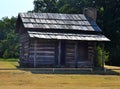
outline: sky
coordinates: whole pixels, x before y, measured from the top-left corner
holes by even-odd
[[[17,17],[18,15],[18,13],[22,12],[26,12],[32,10],[33,10],[34,7],[33,2],[35,0],[1,0],[0,3],[0,19],[4,17],[8,17],[11,18],[12,16]]]

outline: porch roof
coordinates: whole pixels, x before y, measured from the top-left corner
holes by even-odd
[[[73,40],[88,41],[110,41],[108,38],[101,34],[97,34],[93,35],[94,34],[90,35],[92,34],[82,34],[68,33],[61,33],[47,32],[40,32],[32,31],[28,31],[29,36],[32,38],[48,39],[65,40]]]

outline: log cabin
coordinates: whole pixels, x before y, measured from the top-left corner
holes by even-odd
[[[85,8],[83,12],[83,14],[71,14],[51,13],[20,13],[18,14],[18,18],[16,24],[16,28],[15,32],[19,34],[19,44],[20,52],[19,61],[20,65],[24,66],[33,67],[37,67],[44,68],[42,67],[48,68],[59,67],[59,68],[63,67],[68,68],[86,68],[88,67],[93,68],[94,66],[94,57],[96,45],[96,42],[100,42],[103,43],[110,40],[102,34],[102,31],[96,23],[97,12],[95,8]],[[104,66],[104,54],[101,60]],[[104,51],[104,46],[103,49]]]

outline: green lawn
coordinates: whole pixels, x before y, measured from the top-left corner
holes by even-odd
[[[25,71],[26,70],[22,70],[16,69],[18,70],[0,70],[0,89],[120,89],[120,75],[102,75],[97,73],[93,74],[51,74],[43,74],[38,70],[33,72],[33,70]],[[0,61],[0,68],[16,68],[17,64],[18,66],[17,62],[8,62]],[[106,66],[107,69],[112,69],[113,72],[117,72],[120,73],[119,69],[120,67],[118,67]],[[108,72],[109,74],[109,71],[105,71]]]
[[[18,62],[14,60],[18,60],[16,59],[7,59],[9,60],[0,59],[0,68],[16,68],[16,66],[19,66]]]

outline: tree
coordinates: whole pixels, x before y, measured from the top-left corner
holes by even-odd
[[[4,19],[3,17],[1,21],[0,19],[0,57],[6,58],[13,57],[18,57],[18,37],[14,32],[16,23],[16,19],[17,18],[13,17],[10,19],[6,17],[4,17]]]
[[[58,0],[34,0],[34,10],[32,11],[37,12],[46,12],[53,13],[58,12],[58,9],[56,5]]]
[[[86,1],[87,0],[34,0],[34,8],[33,12],[42,12],[57,13],[81,13],[83,7]]]
[[[119,56],[120,48],[120,13],[119,15],[120,11],[120,1],[118,0],[102,0],[100,1],[96,0],[96,4],[95,7],[98,8],[98,20],[97,20],[99,24],[102,29],[104,34],[112,41],[108,43],[104,46],[107,48],[104,48],[108,51],[109,51],[110,54],[109,58],[109,62],[108,63],[112,65],[120,65],[120,59],[119,61],[120,55]]]
[[[81,11],[82,7],[81,9],[82,4],[81,6],[82,2],[81,4],[82,0],[59,0],[58,4],[59,10],[59,12],[64,13],[73,13],[71,14],[76,13],[81,13],[82,9]]]
[[[94,66],[97,67],[101,67],[102,69],[102,59],[101,61],[102,57],[102,48],[100,44],[98,45],[97,46],[95,50],[94,62]],[[104,51],[104,61],[107,62],[109,57],[109,52]]]

